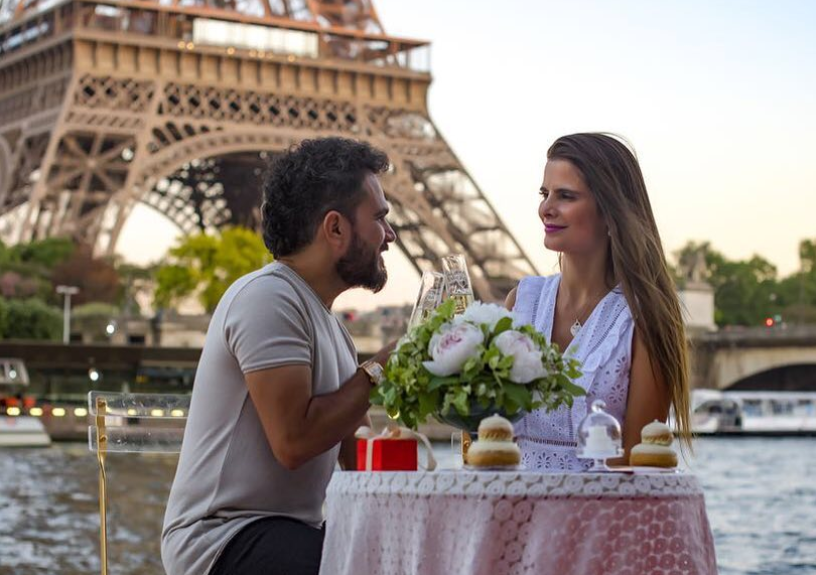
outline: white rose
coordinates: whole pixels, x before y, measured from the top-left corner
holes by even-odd
[[[478,354],[478,347],[484,342],[484,336],[480,328],[467,323],[459,323],[455,325],[449,323],[442,327],[442,331],[434,335],[430,342],[428,351],[433,360],[422,362],[426,369],[433,374],[442,377],[451,375],[460,371],[465,362]]]
[[[541,349],[535,344],[529,336],[514,330],[508,330],[503,332],[494,339],[495,346],[505,355],[514,357],[514,362],[509,375],[511,382],[525,384],[547,375],[547,371],[543,365]]]
[[[514,315],[504,307],[496,304],[487,304],[480,302],[475,302],[469,305],[461,317],[465,320],[475,324],[487,324],[491,332],[500,320],[506,317],[514,318]]]

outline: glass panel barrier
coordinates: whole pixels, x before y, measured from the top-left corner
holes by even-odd
[[[184,427],[170,428],[142,427],[138,426],[110,427],[105,428],[104,433],[107,439],[107,443],[104,447],[105,452],[112,453],[176,453],[180,451],[184,431]],[[96,426],[88,426],[88,446],[90,451],[96,451],[98,442],[99,431]]]
[[[118,416],[134,418],[186,418],[189,410],[191,395],[165,394],[138,394],[95,391],[91,391],[88,395],[88,403],[90,415],[97,416],[97,398],[105,399],[106,405],[105,416]]]

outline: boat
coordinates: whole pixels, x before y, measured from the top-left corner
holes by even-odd
[[[43,447],[51,445],[51,439],[40,419],[33,414],[39,413],[30,398],[24,396],[23,392],[30,383],[27,370],[23,361],[16,358],[0,358],[0,447]]]
[[[746,391],[725,391],[702,389],[692,390],[692,429],[695,434],[702,435],[788,436],[816,436],[816,392]]]

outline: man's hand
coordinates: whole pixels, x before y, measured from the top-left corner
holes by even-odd
[[[390,343],[377,352],[371,359],[379,364],[384,367],[386,364],[390,355],[396,347],[398,340],[395,340]]]

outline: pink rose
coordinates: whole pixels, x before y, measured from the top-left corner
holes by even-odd
[[[462,367],[469,358],[478,356],[480,347],[484,340],[484,336],[480,328],[465,322],[461,322],[456,325],[450,324],[432,337],[429,346],[429,354],[434,360],[422,362],[426,369],[433,374],[441,377],[448,376],[461,371]]]
[[[514,357],[514,362],[509,375],[511,381],[524,384],[546,376],[547,372],[542,361],[542,351],[526,334],[513,330],[506,330],[497,336],[494,341],[497,348],[505,355]]]

